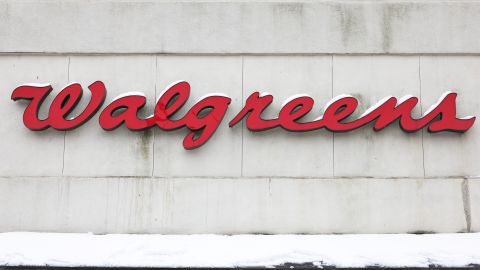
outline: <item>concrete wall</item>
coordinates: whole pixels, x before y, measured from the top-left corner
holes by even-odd
[[[279,129],[253,134],[241,124],[229,129],[228,122],[241,108],[244,100],[253,90],[268,91],[276,97],[267,114],[273,117],[286,97],[307,92],[317,101],[311,119],[318,116],[326,102],[343,92],[353,95],[361,102],[358,115],[384,97],[411,94],[422,99],[414,114],[419,116],[447,90],[459,93],[457,103],[459,116],[478,115],[480,111],[480,40],[480,2],[460,1],[342,2],[338,1],[240,2],[52,1],[24,1],[2,0],[0,4],[0,218],[0,231],[41,231],[119,233],[373,233],[480,231],[480,157],[480,129],[477,124],[464,134],[449,133],[431,134],[425,131],[406,134],[395,124],[377,133],[368,126],[348,133],[336,134],[323,130],[305,133],[292,133]],[[226,116],[211,140],[198,149],[187,151],[181,146],[186,129],[170,132],[154,129],[133,133],[124,127],[108,132],[98,126],[98,114],[82,127],[66,132],[51,130],[32,132],[23,126],[22,117],[25,103],[10,101],[11,91],[19,84],[35,82],[52,83],[55,93],[70,82],[79,82],[85,87],[97,79],[107,85],[107,103],[119,94],[129,91],[144,91],[149,103],[142,113],[147,116],[153,110],[155,99],[168,84],[181,79],[188,81],[192,87],[191,97],[184,111],[202,95],[214,92],[226,93],[233,99]],[[46,115],[48,105],[39,112]]]

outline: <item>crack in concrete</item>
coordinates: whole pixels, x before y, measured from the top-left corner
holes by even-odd
[[[470,201],[469,184],[469,180],[467,179],[463,179],[462,184],[462,195],[463,205],[466,222],[467,228],[467,232],[471,232],[471,206]]]

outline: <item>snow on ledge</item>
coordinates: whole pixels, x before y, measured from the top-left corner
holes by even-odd
[[[115,234],[107,235],[52,233],[36,233],[15,232],[11,233],[0,233],[0,265],[65,266],[97,266],[110,267],[114,266],[147,267],[230,267],[253,266],[273,266],[288,263],[312,263],[317,266],[358,267],[373,266],[396,267],[427,267],[431,265],[450,267],[457,267],[480,263],[480,233],[413,235],[409,234],[365,235],[236,235],[232,236],[212,235],[125,235]]]

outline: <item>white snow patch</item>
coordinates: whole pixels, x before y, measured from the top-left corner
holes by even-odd
[[[379,101],[374,105],[368,108],[359,118],[361,118],[369,114],[383,104],[388,100],[394,96],[387,96]]]
[[[387,96],[379,101],[375,104],[367,109],[359,118],[361,118],[367,115],[376,109],[387,101],[394,96]],[[414,96],[410,94],[408,94],[398,99],[397,98],[396,106],[398,106]]]
[[[39,87],[49,87],[52,85],[48,83],[25,83],[27,84],[23,84],[16,86],[18,87],[14,87],[17,88],[23,86]]]
[[[290,98],[284,99],[286,100],[282,103],[282,107],[283,107],[288,103],[293,100],[297,98],[304,97],[310,97],[311,99],[311,96],[307,94],[298,94],[294,95],[289,97]]]
[[[206,98],[216,96],[226,97],[229,98],[229,96],[223,93],[210,93],[205,95],[204,95],[199,98],[196,103],[197,103]]]
[[[83,89],[80,83],[76,82],[71,82],[69,83],[65,86],[62,88],[61,87],[62,90],[70,86],[75,84],[79,84],[82,89]]]
[[[317,266],[329,265],[340,267],[363,267],[367,266],[402,267],[427,267],[431,264],[447,267],[457,267],[480,263],[480,233],[414,235],[410,234],[362,235],[236,235],[232,236],[212,235],[121,235],[117,234],[105,235],[54,233],[35,233],[14,232],[10,233],[0,233],[0,265],[68,266],[153,267],[217,267],[272,266],[287,263],[312,263]]]
[[[112,101],[112,102],[122,98],[124,97],[131,96],[141,96],[146,97],[146,95],[144,93],[135,91],[130,91],[132,92],[126,92],[119,95],[115,97]]]
[[[408,94],[406,95],[401,98],[397,100],[397,104],[396,104],[397,106],[403,103],[414,96],[410,94]]]
[[[51,84],[47,83],[28,83],[20,85],[17,87],[24,86],[41,87],[52,87]],[[70,86],[76,84],[80,84],[77,82],[72,82],[70,83],[69,83],[62,88],[59,88],[62,90]]]
[[[335,102],[343,98],[349,97],[353,97],[353,96],[346,94],[340,94],[332,99],[324,106],[323,110],[323,114],[313,120],[313,121],[317,121],[323,119],[323,115],[327,109],[329,107]]]
[[[427,115],[436,108],[443,100],[448,94],[452,93],[454,92],[448,91],[442,94],[442,95],[437,102],[429,107],[429,109],[422,115],[425,116]]]
[[[185,80],[180,80],[176,81],[170,84],[160,93],[156,99],[156,104],[158,103],[159,99],[163,96],[165,92],[167,92],[170,88],[179,83],[184,82],[189,83]]]
[[[328,107],[329,107],[335,102],[343,98],[352,97],[353,97],[353,96],[346,94],[341,94],[337,96],[330,100],[325,106],[323,110],[324,113]]]
[[[448,94],[453,93],[452,91],[448,91],[442,94],[442,95],[436,103],[430,106],[428,110],[424,113],[422,117],[423,117],[427,115],[437,107],[444,99]],[[458,119],[467,120],[474,118],[474,116],[466,116]]]

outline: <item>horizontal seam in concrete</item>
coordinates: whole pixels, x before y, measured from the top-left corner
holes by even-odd
[[[469,179],[473,180],[480,179],[480,177],[449,176],[443,177],[425,177],[427,178],[419,177],[371,177],[365,176],[343,177],[300,177],[278,176],[229,176],[73,176],[62,175],[58,176],[0,176],[0,179],[44,179],[53,178],[76,179],[150,179],[233,179],[287,179],[310,180],[351,180],[355,179],[376,180],[456,180]]]
[[[338,2],[350,4],[360,3],[361,4],[393,4],[418,3],[423,1],[421,0],[339,0],[271,0],[260,0],[262,1],[254,0],[176,0],[172,2],[179,3],[213,3],[211,4],[222,3],[228,4],[237,3],[305,3],[338,3]],[[168,0],[120,0],[90,0],[89,2],[96,3],[94,2],[101,3],[151,3],[168,3],[172,1]],[[474,3],[478,0],[436,0],[434,1],[425,2],[428,4],[437,3],[435,4],[448,3]],[[55,3],[64,1],[66,0],[45,0],[42,2],[51,3]],[[20,2],[32,2],[32,0],[13,0]],[[0,2],[11,2],[6,0],[0,0]]]
[[[54,52],[0,52],[0,56],[8,56],[12,55],[16,56],[21,55],[30,55],[35,56],[39,55],[44,56],[126,56],[145,55],[168,56],[330,56],[332,55],[339,56],[343,55],[348,56],[480,56],[480,53],[466,53],[462,52],[456,53],[431,53],[427,52],[407,53],[389,53],[385,52],[373,53],[369,52],[361,53],[338,53],[334,52],[330,53],[311,53],[305,52],[283,53],[282,52],[276,53],[195,53],[173,52],[117,52],[113,53],[105,52],[60,52],[62,53]]]

